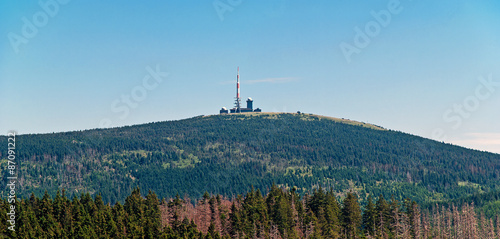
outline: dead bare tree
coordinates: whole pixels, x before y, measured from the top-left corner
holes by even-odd
[[[423,219],[422,223],[423,227],[423,238],[429,238],[430,234],[430,230],[429,217],[428,213],[425,213],[422,218]]]
[[[417,204],[413,204],[412,207],[413,213],[412,230],[413,228],[414,238],[416,239],[420,239],[422,235],[421,234],[421,217],[420,210]]]

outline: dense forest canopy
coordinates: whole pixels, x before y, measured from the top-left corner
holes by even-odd
[[[328,238],[448,238],[452,239],[473,238],[500,239],[500,217],[490,218],[475,213],[473,205],[465,204],[461,207],[435,207],[431,210],[421,210],[417,203],[408,199],[400,201],[393,198],[387,200],[382,196],[375,198],[370,196],[364,209],[359,205],[356,193],[348,192],[343,200],[338,200],[332,190],[317,189],[311,194],[306,194],[301,198],[293,188],[291,191],[272,185],[266,196],[253,188],[248,192],[230,200],[218,195],[211,195],[207,192],[193,205],[189,199],[177,196],[167,200],[159,200],[156,194],[150,190],[143,198],[139,188],[135,188],[122,204],[118,202],[112,205],[104,203],[99,193],[93,198],[87,193],[69,199],[64,192],[57,192],[54,198],[46,193],[41,198],[33,195],[28,199],[22,199],[17,202],[18,217],[15,226],[9,229],[5,217],[0,217],[0,237],[21,238],[155,238],[184,238],[197,239],[246,238],[286,239],[303,238],[317,239]],[[8,211],[9,203],[4,199],[0,199],[0,214],[5,215]]]
[[[369,195],[382,195],[388,199],[393,195],[398,201],[407,198],[426,205],[487,193],[494,193],[500,189],[500,155],[467,149],[359,122],[307,114],[265,113],[201,116],[183,120],[162,122],[116,128],[47,134],[21,135],[16,137],[19,182],[18,197],[27,198],[32,194],[42,198],[45,192],[54,197],[57,191],[64,189],[69,197],[83,193],[100,194],[104,203],[124,202],[125,198],[138,186],[145,191],[152,190],[161,198],[170,198],[176,195],[198,198],[206,191],[232,198],[245,192],[252,185],[264,193],[270,192],[269,184],[275,183],[281,187],[292,189],[301,196],[320,187],[331,188],[335,196],[344,198],[349,191],[355,192],[361,204],[365,206]],[[6,151],[0,151],[0,174],[6,176]],[[6,195],[6,180],[2,180],[2,195]],[[6,137],[1,136],[0,141],[7,146]]]

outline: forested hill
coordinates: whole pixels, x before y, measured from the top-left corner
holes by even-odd
[[[22,135],[16,137],[19,185],[18,195],[26,199],[32,192],[41,197],[46,189],[53,196],[58,189],[65,189],[68,195],[84,193],[101,193],[104,202],[123,201],[137,185],[144,193],[151,189],[160,197],[187,196],[198,198],[206,191],[231,197],[244,192],[252,185],[266,193],[274,181],[278,186],[294,187],[300,195],[320,185],[326,188],[332,187],[339,197],[349,190],[356,191],[362,201],[369,193],[382,194],[388,199],[393,193],[397,199],[408,197],[420,203],[446,200],[500,189],[500,155],[457,147],[364,123],[307,114],[251,113],[253,114],[201,116],[184,120],[152,123],[125,127],[50,134]],[[6,150],[1,150],[0,154],[1,162],[1,175],[6,178],[7,162]],[[6,190],[6,180],[2,180],[1,190]],[[6,137],[1,136],[2,145],[7,145]]]

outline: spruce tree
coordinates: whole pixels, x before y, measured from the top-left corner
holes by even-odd
[[[343,202],[342,215],[343,227],[347,238],[356,238],[358,234],[359,228],[361,224],[361,218],[362,220],[360,205],[359,207],[358,200],[356,194],[349,192]]]
[[[369,195],[367,204],[364,211],[363,216],[363,220],[362,224],[366,234],[370,234],[368,235],[373,236],[375,235],[376,223],[376,214],[377,214],[375,206],[373,202],[373,199],[371,195]]]

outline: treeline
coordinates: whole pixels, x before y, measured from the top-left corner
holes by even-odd
[[[340,200],[332,190],[317,189],[311,194],[300,197],[294,189],[288,190],[282,189],[273,184],[268,195],[262,195],[260,191],[253,188],[243,196],[240,195],[230,200],[218,195],[210,195],[206,192],[202,199],[192,202],[188,199],[177,196],[173,199],[160,201],[154,192],[149,191],[146,196],[142,197],[139,188],[135,188],[126,199],[124,204],[104,204],[101,195],[96,195],[94,199],[88,193],[68,199],[63,191],[52,198],[46,193],[41,199],[35,196],[17,201],[16,206],[17,214],[15,232],[8,229],[6,220],[3,216],[0,231],[3,237],[20,238],[204,238],[333,238],[479,238],[500,239],[500,222],[498,216],[494,219],[487,219],[482,215],[476,215],[473,205],[464,204],[460,209],[454,206],[437,208],[422,211],[417,203],[408,199],[401,201],[393,199],[387,200],[381,195],[376,200],[370,196],[367,204],[363,209],[359,204],[357,194],[349,192]],[[0,200],[0,214],[6,215],[9,205],[6,200]]]
[[[93,199],[88,193],[68,199],[63,190],[62,194],[58,191],[56,197],[52,198],[46,193],[41,199],[33,195],[28,199],[17,200],[16,207],[15,232],[6,227],[12,225],[2,216],[1,234],[10,238],[118,238],[157,238],[161,235],[169,235],[162,227],[159,207],[160,203],[155,193],[150,191],[144,199],[140,194],[140,190],[136,187],[126,199],[123,205],[119,202],[113,205],[103,203],[102,198],[99,194]],[[6,200],[1,200],[1,214],[5,216],[10,205]]]
[[[393,199],[387,200],[381,195],[376,200],[369,195],[367,206],[361,208],[356,193],[347,193],[340,202],[332,190],[326,191],[320,188],[310,195],[306,195],[301,198],[295,190],[284,190],[273,185],[269,193],[263,196],[259,190],[253,189],[244,196],[240,196],[230,201],[224,200],[218,195],[207,195],[194,206],[187,200],[174,199],[176,206],[162,206],[163,220],[168,225],[174,224],[177,220],[182,219],[184,223],[190,222],[198,225],[200,230],[207,233],[213,238],[420,238],[485,238],[496,239],[500,238],[500,222],[498,217],[488,219],[483,215],[476,215],[473,205],[465,204],[460,208],[454,206],[446,207],[435,207],[431,210],[421,210],[417,203],[408,199],[400,201]]]

